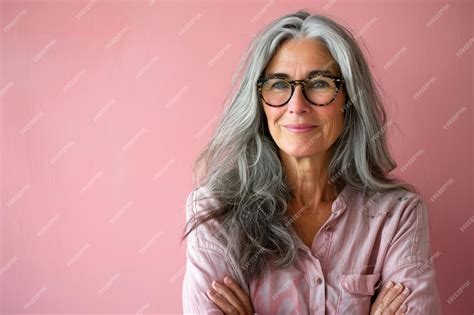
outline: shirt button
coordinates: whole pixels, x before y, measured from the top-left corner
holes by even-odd
[[[319,285],[323,282],[321,278],[319,276],[316,280],[316,283]]]

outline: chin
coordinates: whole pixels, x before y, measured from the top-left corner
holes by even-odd
[[[295,157],[307,157],[312,156],[316,154],[321,153],[321,150],[318,149],[311,146],[308,146],[307,142],[305,142],[300,145],[296,144],[290,145],[288,145],[283,148],[280,149],[285,152],[287,155]]]

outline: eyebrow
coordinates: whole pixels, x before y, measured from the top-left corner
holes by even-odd
[[[322,69],[316,69],[318,70],[313,70],[309,72],[307,76],[308,78],[311,77],[318,75],[334,75],[330,70]],[[285,73],[280,72],[276,72],[274,73],[270,73],[265,76],[270,77],[275,77],[287,79],[289,78],[289,75]]]

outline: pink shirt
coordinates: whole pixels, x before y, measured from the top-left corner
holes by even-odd
[[[395,191],[387,193],[377,193],[369,198],[363,198],[361,194],[346,185],[332,205],[331,215],[314,238],[311,249],[300,240],[298,257],[294,265],[283,269],[272,269],[262,277],[242,285],[245,292],[249,293],[255,312],[261,314],[369,314],[371,304],[386,282],[391,281],[403,284],[411,290],[406,302],[409,314],[441,314],[441,306],[435,280],[435,275],[429,243],[428,212],[424,201],[418,194]],[[223,283],[224,275],[232,275],[224,258],[222,246],[214,239],[209,226],[201,226],[192,232],[187,240],[187,262],[182,291],[184,313],[203,314],[223,314],[205,294],[215,279]],[[191,215],[209,206],[213,199],[196,200],[208,195],[206,189],[201,187],[189,194],[186,205],[188,221]]]

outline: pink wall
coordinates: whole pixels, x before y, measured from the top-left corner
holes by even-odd
[[[1,1],[0,12],[1,75],[0,80],[2,189],[1,202],[0,313],[181,313],[181,287],[185,261],[185,246],[177,242],[183,227],[185,198],[191,189],[191,164],[213,129],[238,60],[251,39],[267,20],[302,7],[329,15],[359,34],[370,52],[369,62],[386,93],[385,98],[391,121],[387,130],[399,168],[396,173],[418,187],[429,204],[432,251],[443,308],[446,314],[469,314],[473,312],[473,267],[472,124],[474,34],[472,1],[313,1],[233,1],[37,1]]]

